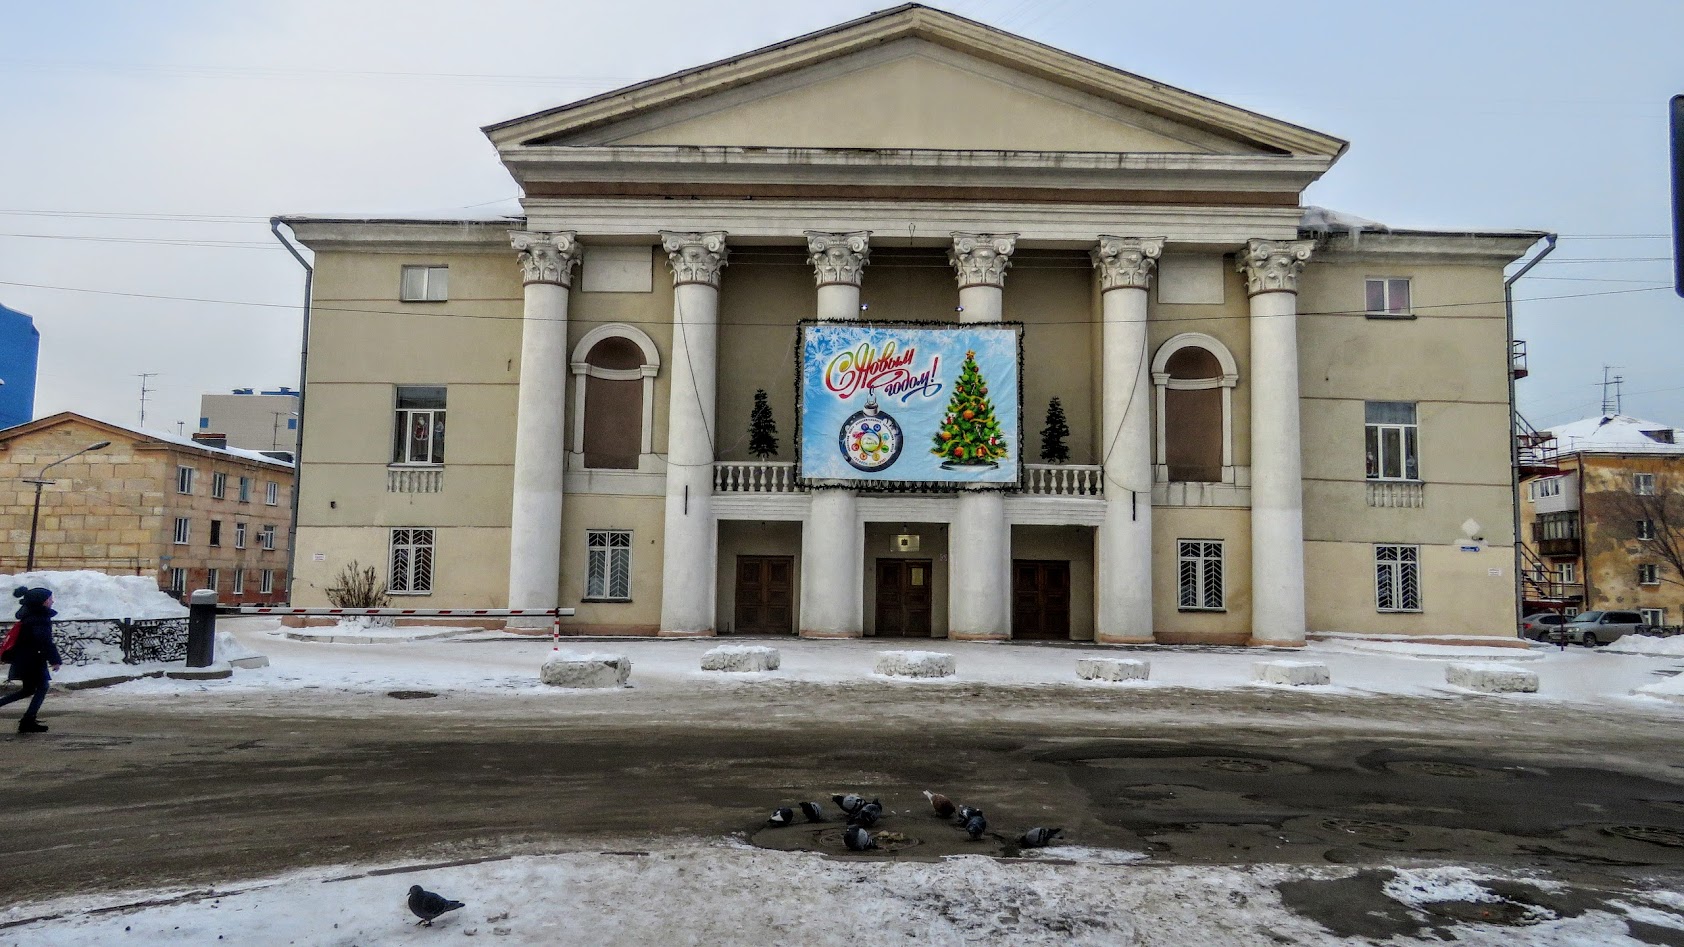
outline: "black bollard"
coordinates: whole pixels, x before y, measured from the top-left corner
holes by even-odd
[[[217,592],[209,589],[199,589],[190,594],[186,667],[207,667],[214,663],[217,604]]]

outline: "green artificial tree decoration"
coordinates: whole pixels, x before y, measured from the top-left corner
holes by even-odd
[[[988,389],[976,363],[974,351],[967,351],[954,391],[940,427],[933,439],[932,453],[944,459],[944,467],[993,465],[1008,456],[1008,449],[988,394]]]
[[[779,448],[776,425],[769,405],[767,392],[763,389],[758,389],[755,394],[749,429],[750,452],[765,460],[777,455]]]
[[[1071,433],[1059,397],[1053,397],[1049,403],[1046,415],[1046,425],[1041,432],[1042,443],[1040,454],[1042,461],[1048,463],[1066,463],[1069,458],[1069,449],[1064,439]]]

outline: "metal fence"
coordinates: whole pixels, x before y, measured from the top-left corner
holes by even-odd
[[[116,663],[133,664],[156,662],[182,661],[187,658],[188,618],[183,617],[164,619],[139,619],[62,620],[53,623],[61,657],[66,664]]]

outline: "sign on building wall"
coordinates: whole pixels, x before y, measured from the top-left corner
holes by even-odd
[[[799,476],[809,480],[848,481],[865,488],[888,488],[919,484],[1016,486],[1021,472],[1020,327],[1013,325],[934,327],[887,323],[805,323],[799,341]]]

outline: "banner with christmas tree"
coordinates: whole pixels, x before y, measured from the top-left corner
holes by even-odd
[[[965,324],[831,323],[804,323],[799,344],[799,476],[809,480],[891,489],[922,484],[1016,486],[1021,470],[1020,328],[1012,324]]]

